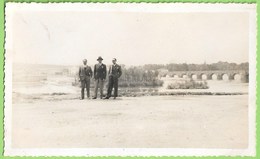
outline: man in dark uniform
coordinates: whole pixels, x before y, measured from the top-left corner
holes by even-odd
[[[84,58],[83,63],[84,65],[79,68],[79,77],[81,84],[81,100],[85,99],[84,98],[84,91],[85,87],[87,91],[87,96],[89,99],[90,95],[90,79],[92,76],[92,71],[91,67],[87,65],[87,60],[85,59]]]
[[[97,98],[97,94],[98,88],[99,86],[100,92],[100,97],[102,100],[103,96],[103,90],[104,82],[106,78],[107,71],[106,69],[106,65],[102,63],[103,58],[102,57],[98,57],[97,62],[98,60],[98,65],[97,63],[94,67],[94,72],[95,86],[95,90],[93,99],[96,99]]]
[[[112,61],[113,64],[109,67],[109,73],[108,71],[109,77],[109,81],[108,86],[107,95],[105,99],[109,99],[111,96],[112,89],[114,88],[114,98],[115,100],[118,95],[118,79],[122,74],[121,66],[116,63],[117,62],[116,58],[113,58]]]

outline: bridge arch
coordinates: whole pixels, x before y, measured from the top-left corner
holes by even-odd
[[[229,81],[230,80],[229,76],[230,77],[227,73],[222,73],[221,76],[222,80],[225,81]]]
[[[221,74],[215,73],[211,73],[210,76],[212,80],[222,80]]]
[[[182,73],[180,77],[186,79],[184,78],[188,78],[188,75],[184,73],[183,75]]]
[[[196,80],[197,80],[198,77],[197,74],[193,73],[190,75],[191,79]]]
[[[173,77],[174,78],[179,78],[179,75],[178,74],[174,74]]]
[[[211,73],[207,76],[212,80],[216,80],[217,76],[215,73]]]
[[[247,72],[236,72],[232,74],[231,77],[233,79],[236,81],[238,81],[248,83],[249,81],[249,73]]]
[[[205,73],[201,73],[197,74],[197,79],[202,80],[207,80],[208,79],[208,75]]]
[[[236,81],[241,81],[242,77],[241,79],[241,74],[237,72],[235,74],[234,72],[231,76],[231,78],[235,80]]]
[[[209,78],[207,74],[206,73],[202,73],[201,75],[201,79],[204,80],[208,80]]]

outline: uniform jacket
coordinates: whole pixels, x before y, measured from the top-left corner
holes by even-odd
[[[122,74],[121,66],[117,64],[113,65],[112,64],[109,68],[109,73],[108,71],[109,76],[113,76],[114,77],[119,78]]]
[[[91,78],[93,73],[91,67],[89,66],[81,66],[79,69],[79,76],[80,80],[90,79]]]
[[[102,79],[102,80],[106,79],[107,70],[106,69],[106,65],[102,63],[100,66],[100,64],[96,64],[94,67],[94,78],[97,79]]]

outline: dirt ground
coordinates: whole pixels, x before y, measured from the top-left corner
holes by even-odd
[[[12,131],[12,148],[88,148],[93,147],[106,148],[110,147],[119,148],[246,148],[248,143],[248,110],[247,95],[238,95],[236,96],[164,96],[142,97],[123,97],[116,100],[112,99],[108,101],[100,100],[73,100],[51,101],[42,101],[30,103],[21,103],[13,104]]]

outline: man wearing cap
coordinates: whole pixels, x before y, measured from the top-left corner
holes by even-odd
[[[98,88],[99,86],[100,92],[100,97],[102,100],[103,96],[103,90],[104,82],[106,78],[107,71],[106,69],[106,65],[102,63],[103,58],[102,57],[98,57],[97,62],[98,60],[98,64],[95,64],[94,68],[94,72],[95,86],[94,95],[93,99],[96,99],[97,98],[97,94]]]
[[[88,99],[90,96],[90,79],[92,76],[92,71],[91,67],[87,65],[87,61],[85,58],[83,61],[83,67],[82,65],[79,69],[79,77],[81,84],[81,100],[85,99],[84,98],[84,90],[86,87],[87,95]]]
[[[108,86],[107,95],[105,99],[109,99],[111,96],[112,89],[114,88],[114,98],[115,100],[118,95],[118,79],[122,74],[121,66],[116,63],[117,62],[116,58],[113,58],[112,61],[113,64],[109,67],[109,71],[108,73],[109,77],[109,81]]]

